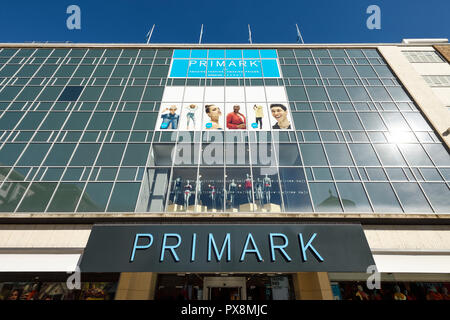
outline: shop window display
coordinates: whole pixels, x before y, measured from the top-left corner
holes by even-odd
[[[368,290],[364,282],[352,282],[346,281],[344,282],[332,282],[331,284],[334,297],[335,300],[354,300],[358,301],[379,300],[427,300],[432,301],[445,300],[450,301],[450,283],[446,282],[381,282],[381,289]]]

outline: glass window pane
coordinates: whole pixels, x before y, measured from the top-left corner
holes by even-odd
[[[348,168],[332,168],[335,180],[353,180],[353,179]]]
[[[63,143],[65,144],[54,144],[51,150],[44,163],[47,166],[65,166],[68,162],[71,156],[76,145],[77,144],[67,144]]]
[[[59,101],[77,101],[77,100],[81,93],[84,87],[85,86],[67,86],[63,91],[60,96],[58,100]]]
[[[377,181],[386,181],[387,179],[387,178],[382,168],[372,168],[368,167],[370,168],[366,168],[366,170],[370,180]]]
[[[19,130],[35,130],[39,125],[46,114],[45,112],[28,112],[27,114],[22,120],[16,129]]]
[[[416,144],[398,144],[399,147],[409,164],[413,166],[426,166],[430,165],[431,166],[432,164],[430,160],[421,146],[422,145]]]
[[[371,113],[361,112],[363,113],[359,113],[359,115],[367,131],[368,130],[387,130],[379,114],[377,113]]]
[[[135,113],[127,112],[119,112],[121,113],[116,113],[116,114],[110,128],[112,130],[130,130],[132,126],[134,118],[136,114]]]
[[[13,212],[20,201],[22,197],[26,190],[28,183],[18,182],[5,182],[1,188],[0,199],[0,212]]]
[[[400,181],[408,181],[408,180],[405,174],[402,169],[403,168],[387,168],[386,170],[390,180],[393,181],[397,180]]]
[[[353,102],[354,101],[370,101],[370,98],[367,92],[364,88],[364,87],[349,86],[347,87],[346,87]]]
[[[339,127],[335,117],[334,113],[330,112],[316,112],[314,113],[318,126],[319,130],[339,130]]]
[[[300,147],[304,164],[304,165],[317,166],[324,165],[328,165],[323,149],[321,144],[300,144]]]
[[[337,112],[337,116],[343,130],[363,130],[363,128],[355,112]]]
[[[290,144],[283,143],[279,144],[276,144],[275,147],[277,151],[278,149],[278,161],[280,166],[297,166],[301,165],[301,161],[298,149],[298,145],[296,144]],[[262,144],[259,144],[259,148],[263,148]],[[270,154],[267,154],[269,159]],[[261,154],[258,155],[261,157]]]
[[[140,183],[122,183],[120,182],[115,184],[114,188],[109,205],[107,211],[110,212],[134,212],[135,210],[136,203],[139,192],[140,187]]]
[[[134,130],[152,130],[155,126],[157,117],[157,113],[150,112],[139,112],[135,121],[134,126]]]
[[[374,207],[375,212],[403,212],[399,204],[390,184],[388,183],[365,183],[369,196]]]
[[[299,67],[301,71],[302,76],[305,78],[319,78],[320,76],[315,66],[301,65]]]
[[[313,169],[315,180],[332,180],[332,178],[331,173],[329,168],[313,168]]]
[[[104,144],[101,151],[97,161],[95,165],[102,166],[118,166],[120,163],[123,153],[125,146],[125,144]]]
[[[0,150],[0,165],[14,165],[14,164],[26,145],[27,144],[6,143]]]
[[[410,213],[416,212],[421,213],[432,212],[432,211],[427,201],[419,187],[417,183],[393,183],[394,188],[396,191],[405,210],[405,212]]]
[[[384,112],[382,112],[382,115],[387,125],[389,130],[394,131],[400,131],[398,130],[405,131],[409,131],[410,129],[408,125],[400,113]]]
[[[414,131],[432,131],[432,130],[424,118],[420,113],[413,113],[407,112],[409,113],[404,113],[404,115],[407,121],[411,127]]]
[[[18,163],[19,166],[39,166],[47,153],[51,145],[49,144],[45,144],[31,143],[33,144],[29,144],[26,150],[22,156]]]
[[[100,147],[100,144],[87,144],[83,143],[78,145],[78,147],[70,163],[71,166],[89,166],[93,165],[94,162]]]
[[[48,168],[42,180],[47,181],[59,181],[60,178],[64,170],[64,168]]]
[[[348,66],[338,65],[337,68],[342,78],[357,78],[358,76],[352,66]]]
[[[420,171],[426,181],[442,181],[442,178],[438,172],[438,170],[434,168],[421,168]]]
[[[0,118],[0,128],[3,130],[9,130],[14,128],[17,124],[21,118],[23,116],[24,112],[5,112]]]
[[[88,183],[82,198],[78,207],[77,212],[104,212],[106,207],[107,203],[112,187],[113,183]]]
[[[112,118],[114,113],[112,112],[95,112],[92,117],[87,128],[87,130],[106,130],[108,127]]]
[[[53,198],[47,211],[50,212],[74,212],[80,196],[84,186],[84,183],[61,183],[58,187]]]
[[[380,164],[374,151],[371,145],[369,144],[349,144],[350,148],[355,159],[357,165],[360,166],[379,166]]]
[[[83,168],[67,168],[62,180],[65,181],[77,181],[80,179],[83,172]]]
[[[307,90],[310,101],[328,101],[328,98],[326,93],[324,87],[318,86],[305,86],[306,90]]]
[[[334,166],[343,166],[347,165],[351,166],[354,165],[349,152],[346,145],[344,144],[324,144],[331,165]]]
[[[91,112],[72,112],[72,113],[65,124],[63,130],[83,130],[88,120],[91,115]]]
[[[337,183],[337,185],[344,209],[345,212],[373,212],[370,206],[365,192],[363,188],[361,183]]]
[[[435,164],[437,166],[450,166],[450,155],[447,151],[443,146],[442,144],[424,144],[423,146],[428,153]]]
[[[303,171],[301,168],[284,168],[280,167],[279,169],[281,184],[283,191],[283,196],[285,208],[285,211],[290,212],[311,212],[312,210],[311,202],[307,185]]]
[[[286,89],[288,97],[290,101],[307,101],[306,93],[304,88],[299,86],[298,87],[294,86],[287,86]]]
[[[370,87],[366,87],[372,97],[374,101],[392,101],[388,93],[384,87],[368,86]]]
[[[339,86],[333,87],[328,86],[326,87],[330,97],[331,102],[332,101],[350,101],[350,100],[344,88]]]
[[[150,144],[128,144],[123,161],[122,165],[125,166],[145,166],[147,160]]]
[[[309,183],[312,198],[316,212],[342,212],[342,210],[339,199],[338,200],[336,189],[333,183]]]
[[[374,146],[380,158],[383,165],[386,166],[401,166],[406,165],[406,164],[400,152],[395,144],[374,144]]]
[[[435,211],[439,213],[450,213],[450,190],[448,186],[444,183],[421,183],[422,188],[424,189],[425,193],[432,204]]]
[[[47,117],[46,119],[40,128],[40,130],[60,130],[69,113],[67,112],[50,112]]]
[[[315,130],[317,129],[311,112],[305,112],[297,113],[299,112],[294,112],[292,113],[295,126],[296,128],[300,130]]]
[[[44,183],[46,182],[40,183],[36,182],[31,185],[29,189],[25,195],[23,200],[20,206],[17,211],[20,212],[44,212],[45,209],[56,187],[57,183]]]

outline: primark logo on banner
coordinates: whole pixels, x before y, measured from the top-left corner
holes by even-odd
[[[191,49],[174,50],[169,77],[176,78],[264,78],[276,78],[280,77],[279,67],[276,50],[272,49],[230,49],[226,50],[218,49]]]

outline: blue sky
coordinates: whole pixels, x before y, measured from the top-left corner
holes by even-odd
[[[306,43],[325,43],[400,42],[404,38],[450,38],[450,0],[296,0],[292,1],[282,0],[239,1],[197,0],[186,1],[182,0],[132,0],[88,1],[84,0],[32,1],[15,0],[17,1],[3,1],[0,13],[0,42],[58,41],[112,43],[144,43],[146,33],[154,23],[156,27],[152,39],[152,43],[197,43],[199,38],[200,24],[204,24],[203,43],[248,43],[247,24],[251,24],[253,43],[295,43],[296,39],[295,23],[299,24]],[[81,30],[67,30],[66,23],[67,16],[66,8],[73,3],[81,8]],[[366,8],[373,3],[381,8],[381,30],[369,30],[366,26],[367,17]]]

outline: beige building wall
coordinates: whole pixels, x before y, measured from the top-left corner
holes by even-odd
[[[445,104],[442,100],[425,81],[403,54],[404,47],[396,46],[380,46],[378,49],[411,96],[425,116],[436,130],[438,134],[446,144],[450,148],[450,135],[443,136],[443,134],[450,126],[450,114],[447,109]]]

